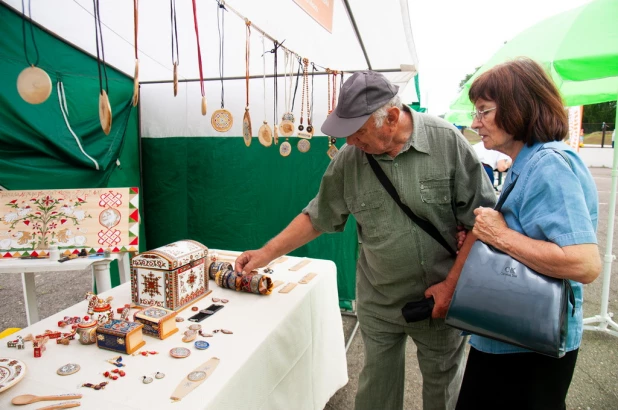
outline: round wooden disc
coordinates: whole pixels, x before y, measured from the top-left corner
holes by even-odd
[[[291,152],[291,145],[287,140],[280,145],[280,149],[279,150],[281,155],[285,157],[289,156]]]
[[[102,90],[99,99],[99,110],[100,122],[104,133],[107,135],[110,133],[112,124],[112,113],[111,108],[107,94],[105,90]]]
[[[272,130],[269,125],[265,122],[264,123],[260,128],[258,132],[258,139],[261,144],[266,147],[268,147],[272,145]]]
[[[201,111],[203,116],[205,116],[207,113],[207,104],[205,96],[202,97],[201,107]]]
[[[293,135],[294,131],[294,123],[291,121],[287,120],[283,120],[279,125],[279,129],[282,136],[289,136]]]
[[[43,70],[37,67],[31,66],[21,71],[17,80],[17,87],[19,95],[27,102],[31,104],[40,104],[47,100],[51,93],[52,89],[52,84],[49,75]]]
[[[232,113],[225,109],[219,109],[214,112],[211,117],[211,124],[216,131],[221,132],[225,132],[229,130],[233,125],[233,118]]]
[[[310,147],[310,141],[307,139],[299,139],[298,144],[297,142],[297,147],[300,152],[305,153],[309,151]]]
[[[247,108],[244,114],[243,119],[243,136],[245,144],[248,148],[251,144],[252,138],[252,133],[251,120],[248,108]]]
[[[133,99],[132,99],[134,108],[136,106],[137,106],[139,99],[139,78],[138,80],[139,74],[139,60],[135,60],[134,81],[134,88]]]
[[[80,369],[80,365],[78,364],[73,363],[69,363],[57,369],[57,374],[63,376],[65,376],[73,374],[79,371]]]
[[[178,82],[177,67],[177,63],[174,63],[173,74],[173,84],[174,96],[177,96],[178,88]]]

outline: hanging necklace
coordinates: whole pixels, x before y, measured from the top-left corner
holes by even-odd
[[[328,99],[327,103],[328,111],[327,115],[330,115],[334,109],[336,104],[337,99],[336,95],[337,89],[337,79],[338,71],[334,70],[327,69],[328,83],[328,93],[327,91]],[[338,149],[335,144],[337,139],[328,135],[328,148],[326,153],[332,160],[337,153]],[[332,81],[330,80],[332,75]],[[343,73],[340,74],[343,76]]]
[[[99,105],[99,111],[100,121],[103,131],[107,135],[110,133],[112,124],[112,113],[108,95],[108,82],[105,59],[100,13],[99,4],[99,0],[93,0],[94,10],[97,53],[97,62],[100,86]],[[105,78],[105,89],[103,88],[102,71]]]
[[[309,92],[308,69],[309,60],[303,57],[303,85],[301,101],[301,106],[300,123],[298,127],[298,132],[297,136],[302,139],[311,139],[313,132],[313,128],[310,122],[310,111]],[[304,120],[304,113],[305,107],[306,105],[307,119],[308,121],[306,130],[303,124]]]
[[[266,115],[266,97],[265,64],[265,56],[266,52],[265,49],[264,36],[262,36],[262,47],[263,55],[262,53],[263,67],[263,87],[264,105],[263,103],[264,111],[264,117],[263,124],[260,128],[258,132],[258,139],[261,144],[266,147],[272,145],[272,131],[267,122]]]
[[[172,53],[173,73],[173,86],[174,96],[177,96],[178,88],[178,81],[177,68],[179,64],[178,40],[177,31],[176,13],[175,0],[170,0],[171,22]]]
[[[279,144],[278,143],[278,138],[279,134],[277,122],[278,106],[278,58],[277,60],[278,53],[278,49],[280,45],[277,41],[273,41],[273,48],[272,52],[274,53],[274,106],[273,118],[274,116],[273,125],[273,137],[275,145]]]
[[[36,59],[34,63],[31,63],[28,57],[27,46],[27,42],[25,22],[25,9],[24,0],[22,0],[22,29],[25,59],[29,66],[20,72],[17,81],[17,86],[18,92],[22,99],[31,104],[40,104],[47,100],[51,93],[52,89],[52,84],[49,75],[43,70],[37,67],[39,60],[39,54],[37,45],[35,40],[31,12],[31,4],[30,0],[28,2],[28,13],[31,38],[36,54]]]
[[[134,82],[133,105],[134,107],[137,106],[139,99],[139,78],[138,80],[139,72],[138,47],[138,0],[134,0],[134,45],[135,59]]]
[[[296,82],[294,92],[292,99],[292,106],[291,110],[284,115],[284,121],[290,121],[291,127],[283,127],[286,128],[291,128],[289,135],[286,135],[286,141],[280,145],[280,154],[286,158],[291,152],[291,145],[289,142],[289,138],[293,133],[293,128],[294,118],[293,114],[296,94],[298,87],[299,80],[300,74],[302,67],[302,60],[300,56],[296,56],[298,60],[298,68],[296,74]],[[292,63],[292,69],[294,64]],[[291,87],[291,81],[290,84]]]
[[[201,106],[201,111],[203,116],[205,116],[207,112],[207,104],[205,95],[205,91],[203,77],[202,63],[200,47],[200,43],[198,27],[197,15],[196,4],[196,0],[192,0],[193,9],[194,23],[195,30],[197,43],[198,61],[200,77],[200,83],[202,99]]]
[[[290,107],[290,101],[292,97],[293,70],[295,60],[289,50],[285,50],[284,59],[285,74],[284,79],[285,107],[285,112],[282,117],[279,127],[282,135],[287,137],[292,135],[294,131],[294,116]]]
[[[252,133],[251,120],[249,112],[249,69],[250,47],[251,22],[245,18],[246,30],[246,51],[245,55],[246,65],[246,103],[245,112],[243,118],[243,138],[246,146],[249,147],[251,143],[252,137]]]
[[[226,110],[224,107],[224,82],[223,78],[224,74],[224,16],[224,12],[227,11],[221,1],[218,1],[217,10],[217,18],[219,37],[219,70],[221,81],[221,109],[215,111],[211,118],[211,123],[214,129],[219,132],[226,132],[233,126],[233,117],[230,111]],[[221,25],[218,24],[221,20]],[[219,17],[220,13],[222,17]]]

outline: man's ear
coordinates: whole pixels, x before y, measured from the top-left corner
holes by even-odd
[[[395,107],[390,107],[387,111],[387,116],[386,121],[389,126],[394,126],[398,122],[401,111],[399,108]]]

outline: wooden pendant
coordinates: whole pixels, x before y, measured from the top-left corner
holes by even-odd
[[[334,144],[329,147],[329,148],[326,152],[330,159],[332,160],[338,152],[339,151],[337,147]]]
[[[211,124],[216,131],[221,132],[225,132],[229,130],[233,125],[233,118],[232,113],[225,109],[220,109],[215,111],[212,115],[211,120]]]
[[[278,145],[279,133],[278,128],[279,128],[277,124],[274,124],[273,129],[273,138],[275,145]]]
[[[23,69],[17,78],[17,87],[19,95],[27,102],[31,104],[40,104],[47,100],[51,93],[52,89],[52,84],[49,75],[43,70],[34,66]]]
[[[300,152],[305,153],[309,151],[311,145],[308,139],[299,139],[298,144],[297,142],[297,147]]]
[[[272,145],[272,131],[266,121],[264,121],[258,132],[258,139],[259,141],[263,146],[268,147]]]
[[[291,151],[291,145],[287,140],[280,145],[280,150],[279,148],[280,154],[281,156],[286,157],[290,155]]]
[[[134,107],[137,106],[139,99],[139,78],[138,80],[139,72],[139,60],[135,61],[134,82],[133,105]]]
[[[177,63],[174,63],[173,72],[173,86],[174,96],[177,96],[178,88],[178,82],[177,67]]]
[[[293,135],[294,131],[294,124],[292,121],[288,120],[282,120],[280,124],[279,125],[280,131],[282,136],[286,136],[287,137]]]
[[[192,371],[180,382],[172,394],[170,398],[175,401],[179,401],[192,391],[209,377],[210,377],[217,367],[220,361],[219,358],[214,357],[209,360]]]
[[[311,139],[313,134],[304,130],[302,130],[298,132],[297,137],[303,139]]]
[[[246,109],[243,118],[243,136],[245,144],[248,148],[251,144],[252,138],[252,133],[251,120],[248,107]]]
[[[206,98],[204,95],[202,98],[201,107],[201,111],[203,116],[205,116],[207,112],[207,105]]]
[[[112,113],[110,103],[107,94],[105,90],[101,90],[99,98],[99,110],[100,122],[104,133],[107,135],[110,133],[112,124]]]

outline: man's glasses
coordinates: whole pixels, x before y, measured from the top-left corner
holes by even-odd
[[[474,120],[475,116],[479,121],[482,121],[486,113],[487,113],[496,109],[496,107],[492,107],[494,108],[489,108],[485,110],[481,111],[474,111],[470,112],[470,117]]]

